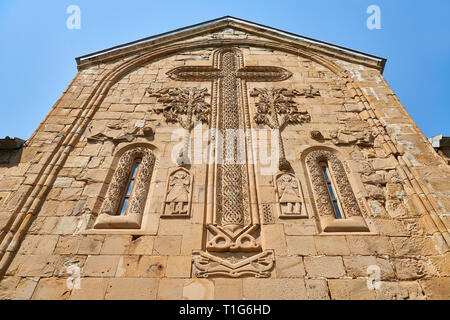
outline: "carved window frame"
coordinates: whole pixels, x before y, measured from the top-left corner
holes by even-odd
[[[362,214],[363,209],[360,206],[343,163],[336,154],[335,149],[321,148],[317,148],[304,153],[304,162],[307,170],[309,181],[313,195],[313,202],[315,206],[323,233],[344,232],[361,232],[366,233],[371,232]],[[323,162],[327,163],[329,173],[334,184],[336,195],[341,211],[342,219],[336,218],[332,202],[321,166]]]
[[[117,167],[113,167],[114,173],[101,208],[100,212],[95,221],[93,227],[94,230],[104,230],[123,229],[140,230],[141,226],[147,199],[153,174],[155,168],[156,158],[154,153],[148,146],[135,145],[131,145],[122,152],[118,152],[115,157],[118,161]],[[137,158],[141,160],[125,215],[120,216],[119,212],[123,199],[129,185],[129,178],[136,163]]]

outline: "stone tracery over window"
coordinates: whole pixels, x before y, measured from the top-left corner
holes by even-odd
[[[139,228],[146,201],[155,162],[155,157],[150,149],[143,147],[136,147],[126,152],[121,156],[116,170],[115,171],[104,201],[102,206],[101,213],[93,227],[99,229],[110,228]]]
[[[360,208],[342,163],[331,151],[325,150],[316,150],[311,152],[307,155],[305,160],[309,173],[316,207],[322,227],[324,232],[367,232],[369,230],[362,216]]]

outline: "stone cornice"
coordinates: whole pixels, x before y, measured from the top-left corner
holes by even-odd
[[[189,30],[181,31],[154,39],[150,38],[141,42],[134,42],[115,47],[77,58],[78,69],[80,70],[89,66],[96,65],[102,63],[109,62],[159,49],[159,48],[181,42],[186,43],[191,39],[222,30],[226,28],[232,28],[252,35],[270,40],[273,43],[288,45],[299,49],[308,50],[318,54],[337,58],[354,63],[363,65],[383,71],[386,59],[316,40],[284,33],[282,31],[256,24],[248,23],[235,18],[228,18],[225,20],[220,20],[206,25],[202,25]],[[210,46],[222,46],[231,40],[215,40],[205,40],[205,47]],[[244,45],[249,44],[244,40],[240,41]]]

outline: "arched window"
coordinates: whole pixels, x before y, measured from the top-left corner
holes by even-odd
[[[337,195],[336,190],[335,183],[332,178],[331,173],[328,167],[328,163],[324,161],[323,161],[319,163],[319,164],[322,169],[324,179],[327,186],[328,192],[329,197],[333,207],[334,215],[337,219],[342,219],[343,217],[341,211],[340,204]]]
[[[132,167],[133,168],[129,177],[126,189],[125,188],[126,192],[123,195],[121,203],[120,207],[119,205],[118,215],[122,216],[126,215],[130,198],[134,190],[135,183],[142,159],[138,158],[137,159],[136,158]]]
[[[155,162],[155,157],[150,149],[143,147],[136,147],[125,152],[121,156],[115,171],[102,206],[101,213],[93,227],[99,229],[108,228],[139,228],[146,201]]]
[[[314,201],[321,223],[324,232],[340,232],[345,231],[350,232],[367,232],[369,230],[362,215],[360,207],[354,193],[346,172],[342,163],[333,152],[326,149],[320,149],[309,152],[306,156],[305,161],[308,171],[314,197]]]

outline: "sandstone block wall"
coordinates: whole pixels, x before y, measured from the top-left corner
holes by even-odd
[[[302,189],[307,216],[297,219],[280,219],[274,175],[261,175],[262,164],[256,164],[257,190],[261,205],[266,204],[267,219],[263,219],[259,240],[264,250],[274,250],[275,264],[269,278],[242,277],[238,278],[216,277],[201,279],[194,276],[191,252],[205,248],[205,218],[206,164],[192,164],[189,170],[193,178],[190,218],[166,219],[161,217],[169,173],[178,166],[172,161],[172,152],[179,141],[172,141],[172,134],[180,125],[169,124],[153,109],[162,104],[145,92],[149,89],[197,87],[211,91],[211,83],[175,81],[166,76],[168,71],[179,66],[211,66],[214,47],[177,52],[150,60],[115,77],[107,75],[140,55],[134,54],[82,68],[27,143],[14,166],[0,166],[0,196],[1,262],[0,299],[450,299],[450,257],[447,246],[450,208],[450,168],[434,151],[376,68],[315,53],[346,71],[361,90],[349,87],[349,79],[308,57],[279,50],[235,44],[243,54],[245,66],[280,66],[294,73],[290,79],[280,82],[248,82],[248,93],[255,88],[316,89],[321,94],[311,97],[299,96],[294,100],[311,115],[311,122],[286,127],[281,133],[287,158]],[[153,144],[156,160],[142,222],[142,228],[137,230],[94,230],[92,226],[100,210],[111,180],[115,152],[131,142],[113,139],[130,134],[133,142]],[[324,233],[314,201],[313,189],[303,155],[311,148],[325,146],[337,151],[348,168],[348,174],[354,194],[362,200],[362,214],[370,232]],[[257,35],[230,29],[183,41],[250,39],[265,39]],[[382,287],[376,291],[367,288],[367,268],[372,265],[380,266]],[[66,285],[71,264],[81,269],[81,289],[70,290]],[[256,98],[247,95],[251,116],[256,113]],[[136,128],[152,128],[154,135],[132,132]],[[270,135],[257,138],[270,141]],[[255,129],[264,126],[252,124]]]

